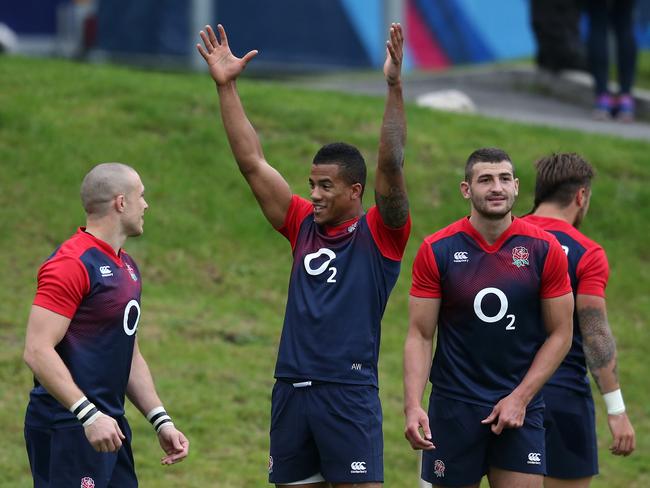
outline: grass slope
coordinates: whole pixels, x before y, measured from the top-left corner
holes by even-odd
[[[77,193],[82,175],[97,161],[122,161],[134,165],[142,175],[150,205],[144,236],[126,245],[144,273],[143,315],[139,328],[140,341],[168,410],[191,440],[191,456],[184,463],[166,469],[159,466],[160,451],[149,424],[129,405],[138,472],[143,487],[237,487],[266,486],[270,393],[291,261],[288,243],[268,226],[234,163],[218,117],[216,90],[205,74],[162,74],[55,61],[1,58],[0,63],[0,304],[0,424],[5,432],[0,455],[0,486],[28,487],[30,480],[21,427],[32,376],[21,360],[25,323],[35,287],[35,274],[40,262],[84,220]],[[650,485],[650,394],[647,388],[650,302],[647,234],[650,203],[648,152],[650,144],[428,111],[409,106],[406,169],[414,226],[401,275],[384,318],[380,369],[384,414],[386,486],[415,487],[416,458],[403,438],[401,363],[411,262],[423,237],[466,213],[467,207],[458,192],[464,159],[476,146],[503,146],[515,160],[522,185],[517,211],[529,210],[533,183],[532,160],[551,151],[577,151],[586,155],[599,170],[593,202],[584,230],[607,248],[612,270],[609,290],[610,320],[617,336],[620,354],[619,368],[628,406],[638,434],[637,454],[625,460],[608,455],[602,402],[598,400],[601,472],[594,487],[642,487]],[[288,89],[278,84],[242,81],[239,87],[251,119],[259,131],[267,158],[285,175],[295,192],[308,196],[307,176],[312,155],[325,141],[344,140],[359,146],[373,167],[383,106],[382,99]]]

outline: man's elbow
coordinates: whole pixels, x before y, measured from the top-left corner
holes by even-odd
[[[23,353],[23,360],[28,367],[35,373],[36,373],[39,367],[45,354],[44,348],[34,345],[26,344]]]

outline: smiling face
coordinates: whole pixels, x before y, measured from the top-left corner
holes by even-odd
[[[309,181],[313,206],[314,221],[320,225],[335,226],[360,214],[362,185],[358,183],[348,184],[340,175],[340,166],[336,164],[317,164],[312,166]]]
[[[514,177],[513,166],[509,161],[502,161],[497,163],[481,162],[475,163],[472,168],[470,181],[461,182],[461,192],[464,198],[471,200],[472,211],[487,219],[497,220],[509,215],[518,194],[518,179]]]

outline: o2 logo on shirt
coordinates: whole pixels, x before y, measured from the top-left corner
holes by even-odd
[[[507,330],[515,330],[515,314],[507,314],[508,306],[508,299],[504,292],[497,288],[491,287],[482,289],[478,292],[474,300],[474,311],[479,319],[487,323],[494,323],[506,318],[510,321],[505,328]],[[489,316],[484,313],[482,306],[483,300],[488,295],[495,295],[499,300],[500,308],[496,315]]]
[[[337,267],[329,267],[331,261],[335,259],[337,255],[331,250],[326,248],[322,248],[314,253],[307,254],[304,258],[303,264],[307,273],[312,276],[318,276],[325,272],[326,270],[331,273],[327,280],[327,283],[336,283],[335,277],[337,273]],[[323,257],[321,256],[326,256],[327,258],[321,265],[314,269],[311,265],[313,261]]]
[[[140,306],[137,300],[132,300],[128,302],[125,308],[123,320],[123,325],[124,331],[128,336],[132,336],[136,332],[141,312]],[[135,315],[135,319],[133,321],[131,311],[135,308],[137,315]]]

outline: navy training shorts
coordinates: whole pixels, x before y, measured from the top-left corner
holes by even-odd
[[[273,388],[270,437],[269,482],[280,484],[296,482],[319,473],[330,483],[356,483],[383,482],[383,451],[382,412],[377,388],[373,386],[314,382],[309,386],[297,387],[284,380],[278,380]]]
[[[586,395],[564,388],[548,385],[543,388],[542,392],[546,406],[544,424],[546,431],[547,476],[562,479],[573,479],[593,476],[598,474],[598,452],[595,421],[595,411],[593,399],[590,394]]]
[[[462,486],[477,483],[493,467],[511,471],[541,475],[545,474],[545,457],[543,417],[543,408],[527,410],[523,427],[515,429],[504,429],[500,435],[493,434],[489,425],[484,425],[480,422],[489,415],[493,408],[442,397],[432,392],[429,405],[429,420],[434,444],[437,449],[423,451],[421,478],[435,485],[446,486]]]
[[[138,486],[131,447],[131,431],[127,420],[123,417],[116,419],[125,438],[119,451],[115,453],[103,453],[95,451],[84,434],[82,425],[48,429],[26,425],[24,431],[26,446],[35,488],[68,488],[72,487],[93,488],[134,488]]]

